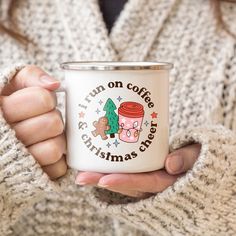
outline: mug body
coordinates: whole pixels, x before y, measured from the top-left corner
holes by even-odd
[[[169,126],[168,111],[169,105],[168,100],[169,70],[173,65],[166,63],[144,62],[69,62],[61,65],[65,72],[66,108],[67,152],[67,162],[70,167],[82,171],[89,171],[107,173],[133,173],[153,171],[164,167],[165,158],[168,153],[168,132]]]

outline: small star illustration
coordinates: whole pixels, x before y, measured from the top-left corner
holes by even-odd
[[[119,96],[117,99],[120,103],[123,98]]]
[[[120,143],[117,141],[117,138],[113,144],[117,147]]]
[[[109,148],[111,147],[111,144],[108,142],[106,146]]]
[[[95,111],[99,116],[100,111],[101,112],[97,107],[97,110]]]
[[[148,121],[144,121],[146,122],[144,123],[146,127],[150,124],[149,123]]]
[[[103,103],[103,101],[101,100],[98,102],[101,106]]]
[[[155,112],[154,111],[151,115],[152,119],[157,118],[157,115],[159,115]]]
[[[85,113],[84,112],[80,112],[79,114],[79,118],[84,118]]]

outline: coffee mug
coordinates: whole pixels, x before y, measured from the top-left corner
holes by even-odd
[[[70,167],[82,171],[88,171],[106,173],[129,173],[148,172],[163,168],[169,145],[168,139],[169,121],[168,119],[169,111],[168,97],[169,93],[169,71],[172,67],[171,63],[148,62],[68,62],[60,64],[65,73],[66,115],[67,151],[67,162]]]

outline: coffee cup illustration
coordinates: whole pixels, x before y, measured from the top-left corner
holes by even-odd
[[[120,106],[118,110],[119,116],[119,128],[120,126],[119,133],[119,139],[125,142],[130,143],[134,143],[138,141],[140,133],[142,130],[141,126],[142,126],[143,119],[144,115],[144,107],[140,103],[134,102],[123,102]]]

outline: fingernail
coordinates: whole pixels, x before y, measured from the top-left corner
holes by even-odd
[[[40,77],[40,81],[45,84],[51,85],[52,84],[56,84],[60,83],[58,80],[48,75],[44,75]]]
[[[87,183],[87,182],[80,178],[76,178],[75,180],[75,184],[80,185],[86,185]]]
[[[167,162],[167,168],[174,174],[180,173],[182,170],[184,165],[184,161],[182,157],[183,156],[176,155],[174,156],[169,157],[169,158]]]
[[[85,182],[81,182],[75,181],[75,184],[83,186],[83,185],[87,185],[87,183]]]
[[[109,186],[109,185],[102,183],[99,182],[97,185],[99,187],[104,188],[108,188]]]

